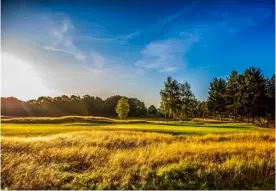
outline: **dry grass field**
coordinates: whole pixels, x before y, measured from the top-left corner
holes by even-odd
[[[92,124],[88,125],[80,124],[26,124],[2,123],[2,152],[1,183],[2,189],[73,189],[77,190],[96,189],[275,189],[275,139],[274,130],[248,126],[242,130],[241,124],[208,124],[196,125],[196,123],[180,124],[169,124],[165,125],[141,123],[137,124]],[[196,133],[195,129],[202,130],[202,134]],[[159,128],[161,131],[151,132]],[[173,132],[177,128],[177,135]]]

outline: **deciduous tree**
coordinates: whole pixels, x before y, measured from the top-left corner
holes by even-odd
[[[118,102],[115,111],[116,109],[116,113],[117,113],[119,118],[122,119],[126,119],[128,115],[130,108],[128,101],[126,98],[122,97]]]

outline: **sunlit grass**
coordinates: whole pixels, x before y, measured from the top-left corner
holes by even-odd
[[[1,185],[3,189],[104,189],[275,189],[275,138],[274,131],[243,124],[198,124],[194,123],[182,124],[177,123],[168,125],[164,124],[86,124],[2,124],[2,165],[1,170],[2,176]],[[172,135],[176,132],[181,132],[178,136]],[[150,132],[157,131],[163,133]],[[189,133],[194,136],[187,135]]]
[[[184,122],[180,122],[160,123],[156,122],[142,123],[132,123],[130,122],[126,124],[122,123],[100,123],[95,122],[91,123],[74,123],[52,124],[40,124],[24,123],[20,124],[12,123],[2,123],[2,135],[16,135],[18,136],[23,135],[25,136],[35,134],[51,134],[68,132],[73,131],[101,130],[126,130],[137,131],[156,132],[178,134],[197,134],[220,133],[246,132],[257,131],[264,131],[273,132],[273,129],[264,128],[260,128],[256,126],[250,124],[242,123],[228,123],[224,124],[218,123],[204,123]]]
[[[118,117],[108,118],[109,117],[88,116],[74,116],[52,117],[17,117],[1,116],[1,121],[5,123],[47,123],[45,124],[54,123],[71,123],[75,122],[104,123],[118,123],[122,124],[127,123],[151,123],[168,124],[172,124],[179,123],[178,121],[168,121],[164,118],[160,117],[147,117],[143,118],[139,117],[140,118],[131,117],[127,119],[129,120],[119,120]],[[193,118],[188,121],[184,121],[180,122],[181,123],[220,123],[222,122],[218,119],[212,118]],[[230,123],[232,122],[228,119],[224,119],[223,123]]]

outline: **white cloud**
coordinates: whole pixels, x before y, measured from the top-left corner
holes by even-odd
[[[74,61],[79,66],[86,71],[91,73],[93,75],[97,75],[105,73],[106,71],[105,65],[107,61],[104,55],[99,52],[92,50],[91,49],[89,53],[84,54],[83,51],[74,44],[73,41],[74,36],[72,34],[74,27],[72,21],[71,23],[69,19],[64,19],[61,26],[60,27],[56,27],[51,31],[51,35],[55,37],[55,41],[53,42],[51,46],[45,46],[43,47],[44,49],[53,51],[57,52],[61,52],[66,54],[71,55],[77,59],[78,60]]]
[[[160,72],[170,72],[175,71],[181,67],[185,66],[185,55],[189,50],[192,45],[199,40],[198,36],[186,32],[182,32],[179,39],[169,39],[162,41],[157,41],[149,43],[141,52],[142,58],[135,62],[135,66],[139,68],[143,68],[149,70],[154,70]]]
[[[73,27],[73,26],[68,20],[64,20],[61,27],[57,29],[55,29],[50,33],[55,37],[55,41],[49,46],[44,46],[44,49],[59,52],[63,52],[67,54],[69,54],[75,57],[76,59],[81,60],[85,60],[86,58],[86,57],[73,43],[72,37],[70,36],[69,29],[72,29]]]
[[[178,67],[169,67],[161,69],[157,70],[160,72],[171,72],[175,71],[179,69]]]

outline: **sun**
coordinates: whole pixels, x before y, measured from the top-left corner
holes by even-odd
[[[26,100],[36,98],[40,96],[46,96],[50,95],[50,91],[45,85],[35,69],[31,65],[12,54],[8,53],[2,52],[1,61],[1,97],[7,97],[12,96],[25,101]]]

